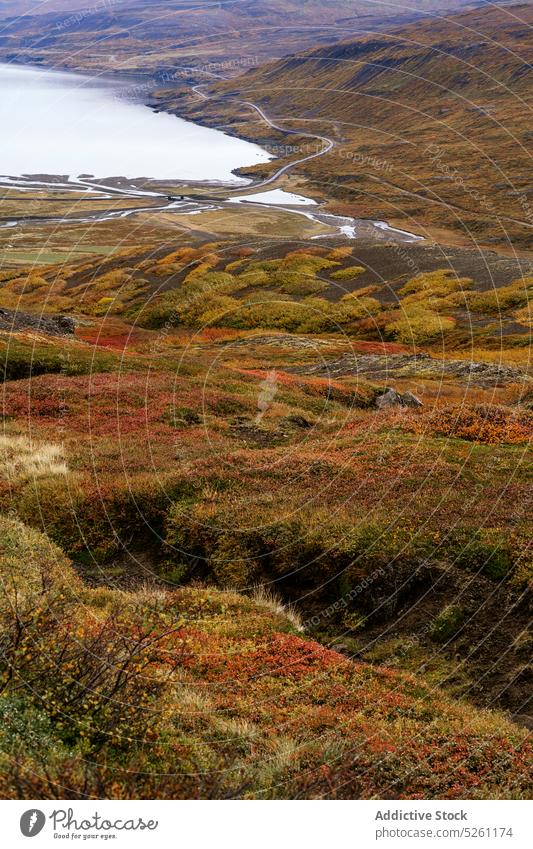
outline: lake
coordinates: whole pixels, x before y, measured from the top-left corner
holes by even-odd
[[[0,154],[0,174],[15,177],[26,175],[67,175],[74,180],[83,174],[101,179],[115,177],[210,181],[227,181],[247,183],[231,174],[234,168],[268,161],[273,158],[257,145],[231,137],[220,131],[202,127],[166,113],[156,113],[138,101],[141,95],[138,82],[101,80],[80,75],[14,65],[0,64],[0,124],[2,131]]]

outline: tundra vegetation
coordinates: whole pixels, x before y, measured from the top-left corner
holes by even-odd
[[[3,433],[0,442],[1,694],[0,770],[4,797],[215,798],[520,798],[527,795],[529,746],[522,724],[527,710],[527,588],[531,578],[530,449],[533,391],[527,365],[533,276],[511,262],[498,287],[438,265],[380,280],[350,247],[277,243],[252,250],[232,240],[125,250],[109,258],[3,271],[0,290]],[[423,405],[379,407],[386,389],[417,396]],[[74,320],[38,325],[23,316],[57,317],[58,312]]]
[[[3,2],[0,60],[132,75],[131,95],[162,109],[258,142],[273,152],[273,160],[240,171],[258,181],[280,170],[275,186],[319,200],[313,218],[283,208],[230,202],[236,192],[215,187],[222,202],[161,209],[160,197],[189,195],[191,185],[113,179],[109,199],[52,186],[5,183],[1,197],[0,259],[0,795],[5,798],[317,799],[521,799],[531,795],[530,591],[532,578],[531,439],[533,428],[531,206],[527,159],[531,4],[462,9],[465,0],[427,1],[389,17],[358,0],[292,2],[289,29],[286,2],[270,0],[257,27],[257,3],[178,4],[120,2],[112,10],[59,0],[42,15],[22,0]],[[356,221],[354,240],[336,235],[323,213],[375,221],[376,227]],[[320,158],[314,133],[333,142]],[[380,227],[380,219],[423,240]]]

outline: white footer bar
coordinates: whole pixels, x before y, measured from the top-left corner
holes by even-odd
[[[36,849],[60,845],[135,847],[202,849],[313,849],[365,849],[369,847],[423,848],[504,847],[523,849],[533,846],[532,803],[525,801],[428,802],[364,801],[109,801],[1,801],[2,845],[6,847],[30,846]]]

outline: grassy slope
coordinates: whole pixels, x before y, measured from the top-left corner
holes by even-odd
[[[83,320],[76,337],[59,340],[23,331],[2,338],[8,378],[2,393],[5,438],[0,493],[3,504],[46,531],[78,561],[87,577],[129,585],[154,572],[175,584],[197,579],[242,588],[272,580],[286,597],[298,602],[322,639],[342,641],[349,651],[375,656],[374,638],[385,623],[388,635],[378,648],[390,662],[415,668],[430,658],[435,678],[484,703],[495,701],[517,713],[526,713],[523,633],[527,611],[522,593],[530,571],[528,442],[532,426],[528,377],[527,279],[509,285],[517,269],[498,270],[501,287],[491,290],[446,273],[427,273],[406,284],[404,274],[386,287],[367,286],[350,249],[268,247],[267,255],[231,244],[131,252],[98,264],[5,273],[1,302],[7,307],[64,309]],[[378,412],[373,401],[386,385],[418,393],[425,405],[420,411]],[[274,390],[261,419],[259,405],[271,368],[276,370]],[[477,370],[462,377],[457,361],[479,359]],[[357,376],[349,366],[361,355],[370,372]],[[56,465],[66,461],[68,472],[49,472],[40,451]],[[433,359],[412,360],[412,351],[431,351]],[[322,612],[346,596],[348,601],[329,616]],[[397,357],[405,357],[398,373],[390,370]],[[437,639],[443,616],[445,641]],[[503,651],[502,667],[492,662]],[[448,622],[448,606],[457,608]]]
[[[518,265],[500,265],[480,281],[429,269],[414,279],[397,268],[389,283],[369,282],[350,247],[270,245],[250,249],[231,242],[190,247],[135,249],[103,261],[2,273],[1,306],[24,311],[66,311],[81,321],[75,336],[51,337],[31,329],[0,333],[7,378],[2,389],[3,434],[0,443],[0,505],[58,542],[93,589],[75,580],[65,559],[29,530],[6,526],[10,570],[32,565],[18,538],[37,546],[44,571],[65,586],[62,600],[49,588],[24,646],[13,648],[22,679],[39,653],[37,696],[7,676],[5,751],[22,763],[16,771],[5,759],[8,795],[226,796],[501,796],[525,793],[521,754],[512,754],[521,732],[470,705],[500,706],[527,720],[527,583],[531,575],[530,469],[531,397],[527,375],[529,278],[516,277]],[[84,669],[83,684],[100,671],[86,656],[106,653],[111,637],[127,655],[133,629],[154,628],[166,651],[149,661],[144,641],[138,649],[150,669],[149,681],[127,678],[127,698],[146,705],[145,725],[106,699],[117,682],[110,671],[93,700],[72,685],[68,670]],[[295,635],[290,617],[241,596],[262,582],[297,604],[306,621],[305,634]],[[386,385],[415,391],[426,404],[421,410],[378,412],[374,401]],[[401,371],[357,376],[341,364],[354,355],[382,367],[406,356]],[[465,379],[452,361],[474,357],[494,368],[481,382],[478,371]],[[41,753],[20,754],[20,738],[35,734],[47,742]],[[413,366],[412,351],[430,351],[434,358]],[[170,660],[170,678],[162,682],[160,656]],[[454,705],[432,688],[444,689],[462,700]],[[51,664],[63,664],[64,675],[50,675]],[[166,592],[138,590],[148,581]],[[352,658],[387,667],[353,665]],[[148,771],[144,779],[119,770]],[[52,778],[45,787],[43,757]],[[80,624],[73,643],[70,623]],[[82,758],[98,763],[86,771]],[[164,782],[154,772],[173,773]],[[145,750],[135,740],[153,741]]]
[[[495,243],[526,250],[531,244],[531,200],[528,189],[530,135],[524,123],[524,114],[531,105],[530,75],[532,6],[524,4],[510,8],[485,8],[436,21],[422,22],[287,58],[244,74],[236,80],[211,87],[212,102],[168,100],[166,106],[208,122],[226,122],[235,132],[263,140],[268,131],[263,123],[236,102],[249,99],[263,106],[271,118],[289,127],[325,133],[338,142],[334,152],[298,167],[310,180],[316,195],[335,200],[335,209],[357,216],[403,220],[407,229],[454,230],[486,244]]]
[[[330,0],[326,7],[320,0],[271,0],[266,4],[257,0],[201,4],[184,0],[142,2],[126,0],[108,7],[89,7],[62,3],[44,4],[40,14],[5,21],[0,31],[0,56],[5,59],[88,70],[120,71],[156,74],[166,70],[176,74],[176,78],[205,80],[205,70],[220,71],[223,76],[230,76],[261,61],[344,37],[348,33],[382,28],[404,19],[418,16],[400,3],[381,4],[378,13],[370,4],[356,0]],[[466,0],[424,0],[416,5],[419,13],[431,13],[442,8],[449,10],[463,7]],[[9,4],[3,17],[17,14],[16,4]]]
[[[2,682],[0,697],[0,773],[5,797],[220,798],[515,798],[530,792],[526,736],[516,725],[475,705],[501,706],[527,721],[527,585],[531,578],[531,390],[528,382],[531,280],[528,264],[460,251],[443,265],[439,251],[412,252],[385,244],[354,253],[317,247],[298,252],[285,243],[255,244],[255,251],[229,242],[190,247],[134,249],[106,260],[2,272],[0,307],[71,314],[82,320],[75,337],[55,338],[30,330],[1,334],[3,435],[0,439],[0,506],[17,518],[0,519]],[[387,384],[421,395],[424,409],[378,412],[374,402]],[[382,365],[415,351],[433,354],[418,367],[408,357],[401,371],[357,374],[345,363],[356,354]],[[294,614],[252,587],[260,582],[273,587],[300,608],[305,631]],[[452,361],[472,358],[496,368],[465,377]]]
[[[491,349],[506,362],[514,354],[527,365],[531,328],[533,262],[471,249],[444,250],[426,245],[362,244],[340,247],[303,247],[298,243],[254,239],[245,247],[231,240],[168,249],[158,246],[126,249],[107,259],[25,269],[19,267],[1,272],[0,308],[76,314],[93,321],[99,318],[124,323],[124,332],[142,336],[143,331],[180,323],[195,329],[205,325],[242,329],[266,328],[313,333],[340,333],[352,338],[422,345],[428,350],[476,356],[477,349]]]
[[[497,798],[522,797],[527,791],[528,745],[522,732],[502,718],[455,704],[414,677],[354,663],[296,634],[293,620],[273,603],[203,588],[133,593],[84,588],[61,552],[43,536],[10,519],[0,519],[0,566],[3,578],[0,602],[4,647],[0,750],[3,798],[64,798],[87,797],[136,798],[317,798]]]

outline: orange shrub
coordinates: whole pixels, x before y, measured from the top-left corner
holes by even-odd
[[[486,405],[470,406],[449,406],[435,409],[427,416],[418,417],[407,426],[419,434],[431,432],[436,435],[449,436],[489,444],[505,443],[510,444],[521,444],[529,441],[533,434],[533,412],[521,409],[513,410],[508,408]]]

